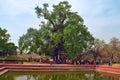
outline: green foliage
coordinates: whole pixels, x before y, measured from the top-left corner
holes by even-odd
[[[88,28],[84,25],[83,24],[83,19],[80,19],[82,18],[78,15],[76,14],[78,13],[70,13],[69,16],[70,16],[68,21],[66,22],[65,27],[63,33],[64,33],[64,37],[65,43],[64,44],[66,52],[71,54],[71,56],[75,56],[79,53],[84,51],[85,50],[86,50],[88,45],[86,44],[90,42],[92,45],[92,43],[94,39],[87,29]]]
[[[26,35],[21,36],[19,40],[19,47],[20,53],[24,53],[22,52],[26,53],[24,52],[28,53],[31,52],[29,53],[36,52],[37,52],[37,49],[39,42],[38,38],[39,36],[38,37],[39,33],[37,29],[29,28],[27,31]]]
[[[90,33],[87,29],[87,28],[84,24],[84,22],[82,18],[76,13],[78,12],[71,12],[70,7],[71,9],[71,5],[66,1],[62,1],[64,2],[61,2],[57,5],[53,5],[53,10],[52,12],[48,11],[48,5],[47,7],[43,6],[43,8],[39,8],[38,6],[34,9],[36,9],[36,14],[37,12],[38,17],[43,17],[49,22],[51,26],[49,26],[51,29],[51,33],[50,37],[51,41],[53,41],[54,45],[53,43],[54,48],[58,48],[58,50],[62,52],[67,53],[70,55],[68,56],[74,57],[81,52],[87,49],[88,43],[92,44],[94,39]],[[61,44],[62,49],[59,49],[59,43],[62,44],[62,46]]]
[[[61,2],[57,5],[53,5],[53,11],[49,11],[48,9],[49,5],[47,4],[43,4],[43,8],[39,8],[39,6],[38,6],[35,8],[37,15],[39,18],[43,17],[48,21],[44,22],[41,22],[40,27],[42,27],[38,30],[32,29],[32,33],[29,31],[27,31],[27,33],[21,37],[20,36],[19,45],[20,50],[29,51],[30,53],[33,52],[37,51],[39,48],[39,52],[42,53],[44,53],[50,55],[55,55],[56,53],[55,49],[56,50],[59,50],[57,51],[60,55],[60,53],[67,53],[70,57],[74,57],[79,53],[87,49],[88,43],[91,44],[92,44],[94,39],[90,33],[87,29],[87,28],[84,24],[84,23],[83,19],[79,16],[77,12],[73,12],[70,10],[71,6],[67,1],[62,1],[64,2]],[[32,37],[36,35],[33,32],[37,33],[36,37],[38,38]]]
[[[0,80],[14,80],[14,77],[12,76],[2,76],[1,75]]]
[[[8,34],[6,29],[4,29],[0,28],[0,55],[7,55],[7,54],[11,55],[15,53],[17,48],[14,43],[10,42],[9,41],[10,35]]]
[[[21,54],[24,53],[30,53],[30,54],[34,53],[41,54],[45,54],[43,53],[49,54],[48,51],[49,49],[50,51],[51,47],[49,47],[50,43],[50,29],[49,31],[50,28],[46,25],[43,23],[41,23],[41,28],[37,30],[38,29],[29,28],[26,34],[20,37],[19,42],[19,49]]]

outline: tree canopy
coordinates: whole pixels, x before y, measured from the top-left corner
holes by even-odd
[[[8,34],[6,29],[2,29],[0,26],[0,55],[3,56],[7,55],[8,53],[10,55],[15,53],[16,52],[16,48],[17,48],[14,43],[10,42],[9,41],[10,35]]]
[[[27,34],[30,34],[30,32],[28,32],[20,38],[19,42],[19,46],[22,46],[26,44],[26,45],[30,45],[31,48],[33,45],[30,44],[33,43],[34,43],[34,47],[37,46],[37,49],[39,49],[39,53],[44,53],[50,55],[58,55],[62,53],[65,53],[71,57],[74,57],[81,52],[82,52],[89,48],[88,46],[91,46],[92,42],[93,44],[94,39],[93,37],[88,30],[88,29],[85,24],[84,26],[84,21],[82,17],[76,12],[71,11],[71,6],[67,1],[63,1],[56,5],[53,5],[53,9],[52,11],[48,10],[49,5],[45,3],[44,5],[43,3],[43,8],[41,8],[38,6],[35,8],[36,12],[36,13],[38,17],[39,18],[43,17],[46,21],[41,22],[40,27],[40,29],[35,32],[38,32],[37,37],[38,41],[34,39],[32,35],[32,39],[38,42],[36,43],[25,38],[23,41],[23,37],[27,36],[27,37],[31,39],[31,36]],[[35,34],[33,33],[31,34],[35,36]],[[31,43],[29,43],[30,41]],[[21,42],[22,44],[20,44]],[[24,47],[23,49],[25,49]]]
[[[84,25],[84,21],[81,16],[79,16],[77,12],[73,12],[69,9],[71,9],[71,5],[66,1],[62,1],[64,2],[61,2],[57,5],[53,5],[53,11],[49,11],[48,8],[48,4],[43,4],[43,8],[39,8],[39,6],[36,7],[35,10],[36,8],[36,12],[39,18],[40,17],[44,17],[50,25],[51,31],[51,40],[54,44],[56,52],[53,53],[59,53],[57,54],[64,52],[64,53],[68,53],[70,55],[68,56],[74,57],[79,53],[87,49],[88,43],[92,44],[92,43],[94,39],[88,30],[88,28]]]

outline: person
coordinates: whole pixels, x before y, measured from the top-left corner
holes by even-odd
[[[100,62],[101,66],[103,62],[101,59]]]
[[[108,65],[111,66],[112,66],[112,60],[109,60]]]
[[[112,66],[112,60],[110,60],[110,66]]]
[[[41,56],[39,59],[39,63],[42,63]]]
[[[50,65],[54,64],[53,63],[53,59],[51,57],[50,61]]]
[[[81,60],[81,64],[84,64],[84,60]]]
[[[77,59],[77,64],[80,65],[79,59],[78,61]]]

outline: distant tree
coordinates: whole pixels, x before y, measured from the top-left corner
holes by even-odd
[[[111,39],[109,44],[111,48],[111,51],[110,58],[115,60],[116,59],[117,61],[119,54],[120,56],[119,52],[120,54],[120,42],[118,38],[114,37],[112,38]]]
[[[11,42],[9,42],[10,35],[8,34],[6,29],[4,29],[0,28],[0,55],[4,56],[9,54],[10,55],[14,54],[16,52],[17,46],[15,46],[15,44]]]
[[[39,34],[38,30],[37,29],[29,28],[27,31],[27,33],[20,37],[18,44],[19,42],[19,49],[21,54],[24,53],[38,53],[38,50],[36,49],[38,49],[40,44],[38,43],[41,41],[38,40],[40,35]],[[38,37],[38,35],[39,35],[39,36]]]
[[[93,52],[94,60],[97,60],[98,56],[100,58],[102,58],[102,51],[106,44],[104,41],[96,38],[94,41],[94,45]]]
[[[105,60],[109,60],[112,52],[111,46],[108,44],[106,44],[102,50],[101,52],[103,57]]]
[[[52,44],[52,48],[54,48],[49,52],[53,51],[53,54],[57,54],[58,55],[62,53],[67,53],[70,55],[68,56],[74,57],[79,53],[86,50],[88,45],[88,43],[92,44],[94,39],[88,30],[88,29],[84,24],[84,23],[83,19],[79,16],[77,12],[71,12],[70,7],[71,9],[71,5],[66,1],[62,1],[64,2],[61,2],[57,5],[53,5],[53,11],[49,11],[48,9],[49,5],[47,4],[43,4],[43,8],[39,8],[39,7],[38,5],[35,9],[38,16],[39,17],[43,17],[47,20],[47,24],[49,24],[48,29],[49,27],[49,31],[45,30],[48,32],[50,32],[49,39],[50,39],[49,42],[51,42],[47,45],[50,46],[50,44]],[[49,48],[51,47],[47,47],[47,49]],[[44,38],[46,38],[45,36]],[[46,23],[45,24],[46,26]]]
[[[120,53],[120,42],[118,38],[114,37],[113,38],[112,37],[110,41],[107,45],[106,43],[104,47],[101,51],[101,53],[104,58],[108,60],[112,60],[116,62],[119,61]]]

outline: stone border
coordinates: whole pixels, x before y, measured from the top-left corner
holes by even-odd
[[[96,66],[94,65],[76,65],[62,64],[51,64],[53,65],[47,64],[0,64],[0,69],[1,67],[0,74],[1,72],[0,76],[1,75],[10,70],[24,70],[28,71],[31,70],[36,71],[34,70],[39,70],[46,71],[44,70],[49,71],[61,71],[59,70],[66,71],[76,71],[91,70],[95,70]]]
[[[27,71],[41,71],[39,70],[44,71],[61,71],[59,70],[64,71],[77,71],[92,70],[93,71],[94,70],[101,74],[106,73],[104,74],[109,74],[113,75],[111,74],[117,75],[119,76],[116,76],[120,78],[120,68],[111,66],[100,65],[96,66],[98,65],[78,65],[64,64],[51,64],[53,65],[47,64],[7,64],[3,63],[5,64],[0,64],[0,75],[2,75],[8,71],[10,70],[10,71],[14,70],[12,71],[17,70],[21,71],[19,70],[24,71],[22,70]]]

